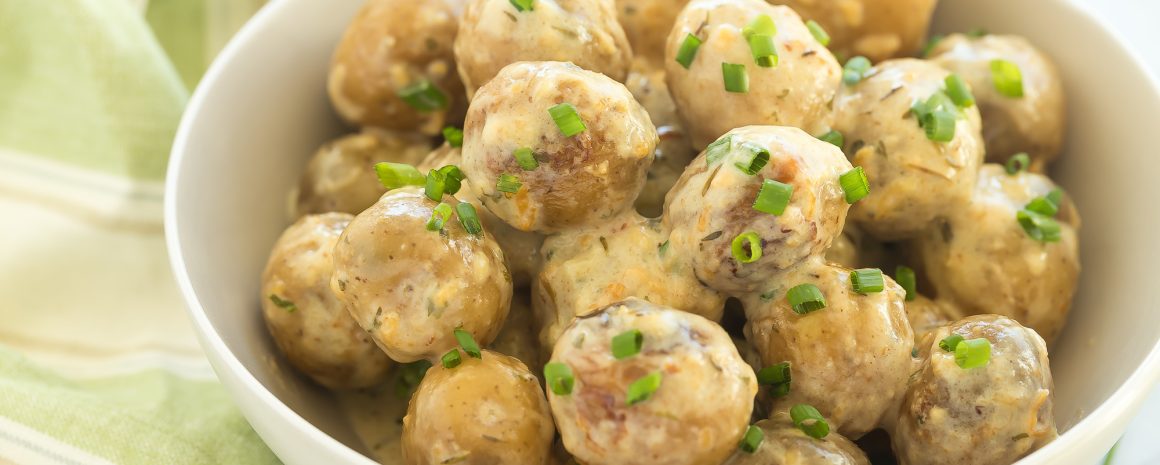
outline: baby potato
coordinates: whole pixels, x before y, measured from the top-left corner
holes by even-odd
[[[679,119],[676,108],[665,82],[665,72],[663,68],[654,68],[646,62],[637,60],[625,83],[627,88],[648,113],[652,122],[656,126],[659,140],[643,189],[635,201],[635,207],[638,212],[647,217],[654,218],[661,216],[665,197],[687,166],[698,153],[692,146],[687,133]]]
[[[961,317],[959,310],[952,304],[943,300],[933,300],[921,295],[916,295],[913,300],[905,302],[905,308],[909,322],[913,331],[916,345],[929,333],[934,331],[952,321]]]
[[[770,3],[788,5],[805,18],[817,21],[831,38],[830,49],[841,56],[848,57],[863,55],[876,62],[891,58],[898,58],[915,54],[923,44],[938,0],[774,0]]]
[[[342,137],[327,143],[318,150],[308,163],[300,181],[296,204],[298,215],[337,212],[356,214],[373,205],[386,190],[379,181],[373,168],[376,163],[384,161],[411,164],[418,163],[431,149],[430,139],[417,134],[410,134],[367,128],[360,133]]]
[[[622,26],[636,58],[646,60],[653,66],[663,66],[666,38],[676,22],[677,16],[690,0],[616,0],[619,22]]]
[[[486,230],[477,236],[470,234],[456,218],[450,218],[441,231],[430,231],[425,228],[437,204],[426,197],[420,188],[408,187],[387,192],[377,203],[354,218],[333,250],[335,272],[330,287],[359,324],[392,359],[403,363],[424,359],[434,361],[457,344],[452,331],[461,327],[483,345],[494,340],[508,313],[512,294],[512,282],[499,246]],[[460,203],[448,195],[442,199],[454,208]]]
[[[868,458],[854,443],[837,433],[832,432],[822,439],[816,439],[806,435],[786,418],[777,421],[768,419],[759,421],[754,425],[763,431],[763,440],[755,451],[751,453],[741,450],[736,451],[723,465],[870,465]]]

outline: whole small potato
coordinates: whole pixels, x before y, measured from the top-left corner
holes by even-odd
[[[301,177],[297,197],[297,214],[302,215],[331,212],[358,213],[373,205],[386,190],[379,181],[373,167],[377,162],[418,163],[431,149],[430,139],[418,134],[409,134],[366,128],[360,133],[342,137],[329,142],[322,146],[309,161]]]
[[[887,59],[910,56],[918,52],[924,42],[937,0],[774,0],[770,3],[788,5],[805,18],[817,21],[832,39],[829,48],[844,57],[865,56],[876,62]]]
[[[856,444],[834,432],[829,433],[825,438],[816,439],[806,435],[786,418],[779,421],[771,420],[761,420],[754,425],[763,431],[763,440],[755,451],[751,453],[741,450],[736,451],[724,465],[870,465],[869,460]]]

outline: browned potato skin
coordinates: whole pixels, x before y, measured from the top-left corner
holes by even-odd
[[[349,25],[334,53],[328,80],[328,91],[332,104],[339,116],[352,125],[378,127],[403,131],[419,131],[429,135],[437,134],[445,124],[456,124],[462,120],[466,107],[464,88],[457,74],[452,47],[458,28],[459,15],[464,0],[369,0]],[[399,90],[427,78],[447,96],[449,104],[444,111],[422,112],[407,105],[398,95]]]
[[[816,439],[808,436],[792,424],[787,415],[780,415],[784,417],[777,420],[765,419],[754,424],[764,432],[764,439],[756,451],[749,453],[738,449],[723,465],[870,465],[868,458],[854,443],[834,431],[822,439]]]
[[[623,27],[636,58],[649,61],[652,66],[659,66],[663,68],[666,38],[673,27],[679,14],[689,0],[616,0],[619,22]]]
[[[392,363],[350,316],[342,302],[333,295],[328,286],[333,269],[332,250],[341,233],[353,217],[347,214],[333,213],[303,217],[286,230],[274,245],[262,278],[262,311],[267,327],[277,346],[292,365],[321,385],[333,389],[367,388],[384,380]],[[294,303],[295,309],[283,308],[274,304],[272,296]]]
[[[548,404],[538,380],[523,363],[517,359],[484,349],[479,360],[461,352],[461,365],[449,369],[437,364],[428,371],[411,401],[403,423],[403,455],[407,465],[438,465],[451,463],[471,465],[544,465],[548,461],[555,430]]]
[[[388,192],[373,206],[354,218],[344,232],[334,251],[335,272],[330,286],[359,324],[392,359],[403,363],[424,359],[435,361],[458,344],[452,333],[457,327],[466,330],[481,344],[489,344],[495,337],[507,316],[512,294],[512,284],[500,247],[485,230],[482,236],[471,236],[454,215],[440,232],[426,231],[425,226],[437,204],[424,196],[422,188],[409,187]],[[442,199],[453,207],[459,203],[449,195]]]
[[[817,21],[831,37],[830,49],[836,53],[847,58],[859,55],[865,56],[876,62],[887,59],[915,55],[923,45],[937,0],[774,0],[770,3],[784,4],[793,8],[805,18]]]
[[[473,192],[491,212],[518,230],[551,233],[595,224],[630,208],[643,185],[657,141],[656,131],[645,111],[621,84],[602,75],[581,69],[571,64],[555,62],[522,62],[510,65],[477,93],[469,111],[465,129],[462,169],[472,184]],[[587,129],[572,137],[565,137],[548,112],[549,108],[564,102],[574,105]],[[523,147],[532,148],[539,165],[535,170],[525,171],[518,164],[512,152]],[[508,194],[498,191],[496,184],[501,174],[517,175],[522,186],[517,193]]]
[[[341,137],[322,146],[309,161],[300,181],[296,208],[298,215],[337,212],[356,214],[373,205],[386,190],[379,181],[373,167],[376,163],[386,161],[415,165],[431,150],[431,140],[418,134],[407,134],[367,128],[360,133]]]
[[[536,0],[531,11],[519,11],[510,0],[468,0],[455,46],[458,71],[470,97],[474,98],[475,92],[500,73],[502,69],[510,64],[523,61],[551,61],[570,62],[582,68],[603,74],[614,80],[623,82],[632,61],[632,50],[621,26],[617,21],[614,0]]]
[[[927,334],[961,317],[961,312],[951,303],[944,300],[933,300],[920,294],[912,300],[905,302],[905,308],[909,322],[914,333],[914,338],[917,347]]]
[[[955,322],[927,336],[922,342],[923,364],[910,385],[890,435],[901,465],[1003,465],[1012,463],[1053,440],[1057,435],[1053,413],[1053,386],[1046,345],[1035,332],[1008,318],[996,315],[978,315]],[[965,339],[986,338],[992,345],[990,362],[984,367],[963,369],[956,365],[954,353],[941,350],[937,344],[952,333],[959,334]]]
[[[754,372],[741,358],[727,333],[718,325],[699,316],[635,299],[629,299],[574,321],[559,339],[553,351],[552,361],[567,364],[573,371],[575,382],[571,395],[557,395],[549,391],[549,400],[565,446],[578,462],[590,465],[720,465],[736,447],[749,422],[757,387]],[[640,353],[620,360],[614,358],[610,349],[611,338],[629,329],[641,330],[644,342]],[[645,375],[662,372],[661,386],[647,399],[627,406],[626,395],[628,386]]]
[[[774,399],[772,413],[783,412],[799,402],[812,405],[828,419],[831,429],[851,438],[857,438],[875,428],[901,397],[912,366],[913,335],[903,306],[906,291],[885,275],[885,291],[863,295],[853,291],[847,268],[823,264],[818,260],[800,268],[782,280],[769,302],[757,295],[743,299],[749,320],[745,327],[746,336],[759,352],[766,366],[788,361],[791,365],[792,381],[789,395]],[[786,297],[787,288],[806,283],[815,284],[825,297],[827,307],[804,315],[794,313]]]

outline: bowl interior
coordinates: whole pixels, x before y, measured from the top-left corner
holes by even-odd
[[[319,144],[347,130],[334,119],[325,94],[325,77],[331,51],[362,0],[283,0],[271,3],[229,46],[198,89],[175,145],[170,175],[167,221],[175,269],[208,352],[227,387],[257,395],[241,406],[252,424],[285,460],[289,458],[277,443],[340,448],[316,430],[287,426],[283,430],[259,424],[255,416],[284,405],[326,434],[355,450],[364,451],[331,396],[296,374],[276,353],[259,314],[259,277],[271,245],[287,224],[288,196],[309,156]],[[1043,49],[1057,62],[1065,79],[1069,110],[1067,151],[1051,174],[1075,198],[1085,222],[1080,234],[1084,270],[1068,326],[1050,354],[1056,386],[1056,413],[1061,432],[1073,428],[1124,386],[1120,396],[1137,402],[1157,375],[1142,372],[1125,385],[1160,340],[1160,289],[1150,271],[1160,256],[1152,236],[1160,227],[1160,219],[1151,203],[1152,175],[1160,166],[1148,134],[1140,134],[1141,122],[1160,121],[1160,97],[1150,79],[1112,34],[1065,0],[942,0],[936,14],[935,31],[961,31],[981,26],[995,33],[1019,33]],[[1106,408],[1084,421],[1107,430],[1121,428],[1103,436],[1116,437],[1126,424],[1127,404],[1116,409]],[[1046,464],[1046,449],[1027,461]],[[293,435],[293,441],[273,441],[276,435]],[[1078,430],[1064,440],[1083,440]],[[1096,447],[1110,447],[1111,438]]]

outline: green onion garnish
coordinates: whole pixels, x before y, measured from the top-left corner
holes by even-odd
[[[755,62],[759,67],[771,68],[778,66],[779,58],[773,36],[764,34],[754,34],[747,37],[747,41],[750,47],[751,52]]]
[[[613,337],[611,341],[611,351],[614,357],[619,360],[638,354],[641,350],[643,342],[643,335],[641,331],[633,329],[621,333]]]
[[[687,34],[679,49],[675,60],[686,69],[690,68],[692,63],[695,58],[699,48],[702,45],[703,41],[692,34]]]
[[[645,376],[633,382],[627,389],[626,401],[627,405],[633,405],[646,400],[660,387],[662,379],[662,374],[658,371]]]
[[[980,27],[976,27],[966,32],[965,35],[969,38],[975,39],[980,38],[987,35],[988,31],[984,28]]]
[[[571,395],[574,384],[574,377],[571,369],[568,365],[558,362],[552,362],[544,365],[544,375],[546,383],[549,388],[554,394],[562,396]]]
[[[950,352],[954,352],[959,343],[965,339],[961,335],[952,333],[948,336],[940,341],[938,345],[943,351]]]
[[[957,121],[956,120],[956,114],[950,111],[938,110],[926,114],[921,120],[922,126],[928,139],[937,142],[949,142],[954,138]]]
[[[1015,175],[1022,171],[1026,171],[1030,165],[1030,159],[1028,154],[1020,152],[1010,157],[1005,164],[1005,170],[1010,175]]]
[[[571,103],[561,103],[552,107],[548,111],[559,129],[567,137],[572,137],[583,132],[587,129],[576,108]]]
[[[420,360],[415,362],[401,365],[399,368],[399,376],[396,386],[396,394],[402,397],[406,397],[410,395],[413,389],[418,386],[428,370],[432,366],[431,362],[424,360]]]
[[[745,27],[743,29],[743,36],[748,37],[753,35],[762,34],[771,36],[775,36],[777,33],[777,28],[775,23],[769,15],[762,14],[758,16]]]
[[[864,78],[865,74],[871,67],[871,63],[866,57],[860,56],[856,56],[847,61],[843,68],[842,80],[848,86],[852,86],[857,84]]]
[[[1005,60],[997,59],[991,61],[990,64],[992,79],[995,89],[1001,94],[1007,97],[1014,98],[1019,98],[1023,96],[1023,83],[1020,68],[1015,63]]]
[[[460,365],[462,360],[458,349],[451,349],[450,351],[444,354],[441,358],[441,362],[443,367],[449,369],[455,368]]]
[[[1025,209],[1050,217],[1054,216],[1058,211],[1060,203],[1062,199],[1062,191],[1058,189],[1054,189],[1048,194],[1044,196],[1033,198],[1025,207]]]
[[[460,202],[456,207],[456,209],[460,222],[468,233],[472,235],[478,236],[482,234],[483,228],[476,211],[472,204],[465,202]]]
[[[1060,225],[1057,221],[1050,217],[1034,211],[1024,209],[1017,212],[1016,219],[1027,234],[1033,239],[1040,242],[1057,242],[1061,240],[1061,229]]]
[[[835,130],[831,130],[826,133],[816,137],[819,138],[818,139],[836,146],[836,147],[841,148],[844,146],[844,136],[839,132]]]
[[[748,93],[749,82],[746,70],[745,65],[741,64],[733,64],[722,62],[722,69],[725,91],[733,93]]]
[[[445,165],[437,170],[444,176],[444,192],[448,195],[455,195],[460,189],[465,176],[458,166],[454,165]]]
[[[278,307],[284,309],[288,313],[294,313],[297,309],[296,304],[292,301],[283,299],[275,294],[270,294],[268,297],[270,301]]]
[[[522,186],[522,184],[516,176],[504,173],[499,176],[496,186],[497,190],[509,194],[513,194],[518,192]]]
[[[439,170],[430,170],[426,178],[424,193],[430,199],[437,202],[441,201],[445,191],[445,176]]]
[[[666,241],[658,245],[658,255],[663,258],[666,254],[668,250],[670,245],[670,241],[666,239]]]
[[[792,309],[796,314],[801,315],[807,314],[822,309],[826,307],[826,302],[819,288],[812,284],[799,284],[791,289],[787,292],[787,297]]]
[[[946,93],[958,108],[968,108],[974,105],[975,101],[969,87],[961,77],[956,74],[951,74],[946,77],[944,81],[946,89]]]
[[[520,12],[528,11],[532,11],[534,10],[533,6],[534,0],[509,0],[512,5]]]
[[[763,183],[753,205],[754,209],[768,214],[777,215],[783,214],[785,209],[788,205],[794,189],[792,185],[779,182],[774,180],[766,179]]]
[[[764,433],[762,429],[754,425],[750,425],[746,431],[739,445],[740,449],[750,454],[755,453],[762,443],[764,438]]]
[[[848,204],[853,204],[869,195],[870,191],[869,182],[862,167],[858,166],[847,172],[840,175],[839,181],[845,195],[845,199]]]
[[[740,263],[745,264],[756,262],[762,255],[762,240],[756,232],[750,231],[739,235],[734,238],[731,245],[731,249],[733,258]]]
[[[944,39],[943,35],[936,34],[931,36],[924,46],[920,54],[920,56],[924,58],[928,57],[933,49]]]
[[[432,112],[446,108],[448,104],[448,99],[446,95],[429,80],[424,79],[398,90],[398,95],[403,101],[411,107],[421,112]]]
[[[446,203],[440,203],[434,208],[431,216],[426,225],[426,229],[429,231],[441,231],[448,220],[449,220],[452,213],[452,207]]]
[[[452,126],[448,126],[443,129],[442,133],[446,141],[450,147],[457,148],[461,147],[463,142],[463,131],[460,129]]]
[[[831,38],[821,25],[813,20],[808,20],[806,23],[807,28],[811,34],[821,45],[826,46],[830,45]]]
[[[986,366],[989,362],[991,354],[991,345],[990,341],[984,338],[978,338],[960,341],[956,346],[954,350],[956,364],[963,369],[971,369]]]
[[[817,409],[807,404],[797,404],[790,408],[790,416],[795,426],[809,436],[818,439],[825,438],[829,433],[829,425]]]
[[[517,149],[513,152],[513,155],[521,169],[528,171],[535,170],[539,165],[538,161],[535,159],[534,154],[531,148],[524,147]]]
[[[729,153],[732,149],[732,135],[725,135],[712,143],[705,149],[707,166],[710,166]]]
[[[456,339],[465,352],[470,356],[477,359],[482,358],[480,347],[471,334],[461,328],[456,328],[453,333]]]
[[[909,267],[902,265],[900,265],[896,268],[895,277],[896,282],[906,291],[905,298],[906,301],[913,301],[917,297],[916,284],[916,275],[914,270]]]
[[[881,270],[872,268],[867,268],[863,269],[858,269],[851,271],[850,276],[852,286],[854,291],[860,294],[866,295],[866,294],[882,292],[885,286],[884,279]]]
[[[782,362],[777,364],[765,367],[757,372],[758,383],[762,385],[766,385],[771,387],[770,394],[776,397],[781,397],[788,395],[792,381],[791,372],[791,367],[789,362]]]
[[[425,178],[415,166],[399,163],[385,162],[375,163],[374,168],[381,184],[388,189],[394,189],[406,186],[420,186],[425,184]]]
[[[756,175],[768,162],[770,158],[769,152],[764,148],[755,144],[746,143],[741,145],[751,154],[749,160],[736,163],[735,166],[742,171],[751,176]]]

